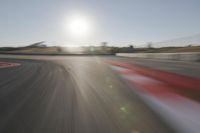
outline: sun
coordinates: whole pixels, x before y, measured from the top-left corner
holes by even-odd
[[[74,16],[70,18],[69,18],[67,22],[67,29],[69,34],[74,37],[86,37],[91,31],[91,24],[90,20],[86,17],[84,16]]]

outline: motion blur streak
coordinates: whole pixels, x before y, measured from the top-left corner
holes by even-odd
[[[199,94],[200,88],[199,90],[200,84],[200,78],[195,78],[187,76],[159,70],[146,67],[139,65],[120,62],[114,61],[110,61],[107,63],[111,64],[112,68],[118,72],[119,72],[123,79],[127,80],[127,81],[138,89],[134,89],[150,106],[154,110],[162,117],[172,126],[182,133],[186,133],[190,132],[194,133],[198,133],[200,129],[200,123],[199,125],[200,115],[200,107],[199,100],[200,92]]]
[[[162,133],[172,133],[175,131],[171,128],[146,105],[139,96],[132,91],[123,81],[119,79],[115,72],[114,72],[104,63],[107,58],[99,57],[75,57],[71,56],[65,57],[60,56],[56,57],[34,56],[35,57],[26,56],[29,60],[21,59],[1,59],[1,61],[14,62],[22,64],[18,67],[2,68],[0,70],[0,119],[0,132],[5,133],[86,133],[153,133],[157,132]],[[16,58],[21,58],[24,56],[12,56]],[[30,60],[31,58],[38,60]]]
[[[169,73],[173,75],[172,78],[179,76],[192,82],[185,83],[188,84],[199,79],[200,67],[200,63],[190,62],[182,62],[140,59],[124,58],[109,56],[102,57],[98,56],[24,56],[1,55],[1,62],[10,62],[20,64],[20,66],[0,69],[0,119],[0,132],[7,133],[64,133],[68,132],[75,133],[157,133],[187,132],[196,133],[199,127],[199,97],[198,88],[184,88],[182,83],[179,88],[177,84],[172,84],[165,76],[159,77],[157,73]],[[125,64],[125,66],[116,65],[108,62],[115,62]],[[125,67],[128,63],[131,67]]]

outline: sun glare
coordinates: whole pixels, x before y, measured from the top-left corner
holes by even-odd
[[[67,22],[67,29],[70,35],[74,37],[84,37],[88,35],[90,33],[91,29],[91,24],[88,18],[83,16],[74,16],[70,18],[69,18]]]

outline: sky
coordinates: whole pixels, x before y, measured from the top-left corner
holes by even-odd
[[[0,47],[7,46],[22,46],[41,41],[45,41],[49,44],[69,46],[89,45],[99,44],[106,41],[111,45],[120,46],[125,46],[131,44],[140,46],[148,42],[158,42],[175,38],[192,35],[200,33],[200,0],[0,0]],[[89,23],[90,29],[89,34],[85,37],[72,36],[66,27],[68,22],[72,17],[78,15],[87,18]]]

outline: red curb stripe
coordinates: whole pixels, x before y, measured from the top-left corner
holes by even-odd
[[[142,91],[149,94],[153,95],[157,97],[167,97],[172,94],[178,93],[174,91],[176,90],[175,89],[172,85],[171,87],[170,85],[155,79],[141,75],[132,72],[131,74],[125,74],[122,72],[119,73],[123,75],[123,79],[124,78],[130,82],[131,83],[138,88],[138,90]]]
[[[200,123],[199,125],[200,104],[192,98],[192,100],[190,97],[180,94],[182,93],[177,92],[177,89],[182,89],[180,88],[174,88],[177,86],[174,86],[168,82],[161,81],[160,78],[156,79],[154,75],[150,76],[147,76],[150,74],[144,74],[145,71],[151,71],[153,70],[145,67],[142,67],[138,68],[138,64],[137,67],[140,71],[136,69],[132,69],[134,65],[128,64],[128,66],[117,62],[112,62],[111,66],[120,74],[122,78],[123,78],[131,84],[131,85],[135,86],[134,89],[143,99],[148,105],[170,124],[174,126],[174,128],[176,128],[181,132],[185,131],[190,132],[192,131],[196,133],[199,131]],[[190,77],[185,76],[189,79]],[[140,69],[145,69],[146,70],[142,70]],[[196,93],[199,94],[199,92]],[[181,127],[181,129],[178,128]],[[200,79],[195,79],[198,80]],[[180,82],[182,81],[177,81]]]
[[[4,62],[0,62],[0,68],[3,68],[14,67],[21,65],[18,63]]]
[[[200,79],[187,76],[173,73],[160,70],[146,67],[144,66],[133,64],[124,63],[115,61],[108,61],[108,63],[113,65],[116,66],[124,67],[129,69],[133,71],[135,72],[133,73],[137,73],[151,77],[167,83],[177,88],[182,89],[187,89],[200,90]]]

